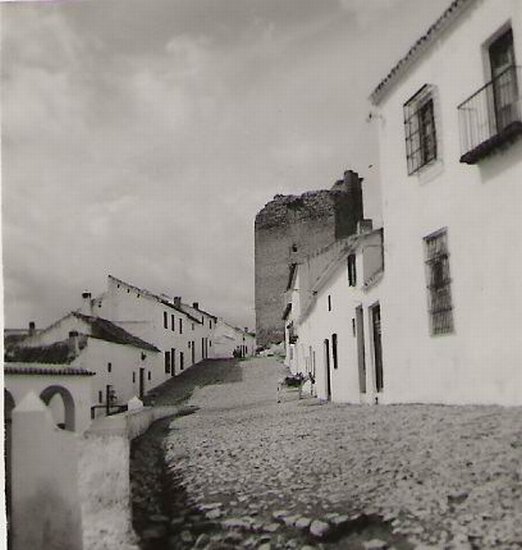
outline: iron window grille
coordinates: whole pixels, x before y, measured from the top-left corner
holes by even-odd
[[[412,175],[421,168],[437,158],[437,140],[433,91],[433,86],[426,85],[409,100],[404,105],[404,119],[406,150],[407,166],[408,175]]]
[[[438,335],[450,333],[454,330],[452,297],[451,292],[451,282],[449,260],[449,255],[447,243],[447,230],[443,230],[424,238],[426,258],[426,266],[428,301],[428,308],[430,320],[430,329],[432,335]]]

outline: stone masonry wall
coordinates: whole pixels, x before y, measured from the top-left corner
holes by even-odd
[[[343,180],[338,181],[331,189],[308,192],[299,196],[291,195],[277,195],[256,215],[255,228],[255,282],[256,336],[257,344],[261,346],[282,341],[284,337],[284,324],[281,318],[284,306],[283,295],[287,285],[290,264],[302,261],[315,250],[331,244],[336,240],[355,233],[357,222],[363,218],[361,180],[355,172],[347,171]]]

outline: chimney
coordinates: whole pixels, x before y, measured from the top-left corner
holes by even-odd
[[[362,219],[357,222],[357,234],[361,235],[359,234],[370,232],[373,230],[373,221],[370,219]]]
[[[199,310],[199,303],[197,302],[193,302],[193,308],[197,310]]]
[[[91,300],[92,296],[90,292],[84,291],[82,294],[82,302],[81,313],[85,315],[92,316],[92,302]]]
[[[30,337],[35,335],[36,333],[35,323],[36,322],[32,321],[30,322],[29,323],[29,329],[28,334]]]
[[[78,356],[80,351],[79,346],[79,335],[77,331],[70,331],[69,334],[68,340],[69,350],[70,354],[74,357]]]
[[[175,296],[173,300],[174,306],[178,308],[181,307],[181,297],[179,296]]]

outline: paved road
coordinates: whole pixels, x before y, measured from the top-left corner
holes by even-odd
[[[522,409],[493,407],[396,406],[357,406],[322,404],[311,398],[298,400],[296,392],[287,392],[281,404],[276,403],[276,384],[284,371],[281,365],[270,358],[249,360],[231,367],[232,382],[196,388],[188,404],[200,408],[193,414],[174,419],[163,435],[167,475],[171,481],[168,537],[170,548],[343,548],[518,548],[522,546]]]

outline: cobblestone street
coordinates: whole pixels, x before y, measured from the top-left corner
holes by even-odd
[[[296,391],[285,390],[281,404],[276,403],[276,386],[285,371],[273,358],[247,360],[231,367],[234,382],[196,387],[188,403],[197,412],[178,417],[162,426],[165,451],[165,472],[171,484],[168,510],[154,519],[157,525],[144,539],[143,548],[165,548],[152,545],[159,532],[170,548],[356,548],[519,548],[522,544],[522,432],[522,409],[494,407],[453,407],[421,405],[373,407],[323,404],[310,397],[298,400]],[[168,403],[168,389],[160,399]],[[212,362],[201,369],[212,369]]]

